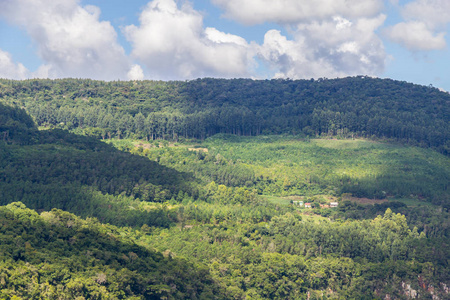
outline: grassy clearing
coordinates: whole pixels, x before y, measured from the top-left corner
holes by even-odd
[[[363,139],[348,139],[344,140],[332,139],[314,139],[310,141],[320,147],[326,148],[337,149],[348,149],[371,148],[384,148],[387,144],[369,140]]]
[[[284,197],[273,196],[265,195],[261,195],[262,198],[274,204],[281,205],[287,205],[291,204],[291,199]]]

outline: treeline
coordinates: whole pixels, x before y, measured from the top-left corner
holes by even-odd
[[[338,209],[332,213],[328,210],[323,210],[318,212],[326,216],[337,219],[339,218],[348,219],[371,219],[383,214],[388,208],[394,212],[399,213],[405,216],[407,221],[411,228],[416,227],[419,232],[423,232],[429,238],[438,239],[450,237],[450,226],[449,213],[450,203],[446,202],[442,208],[436,209],[435,207],[427,205],[422,205],[415,207],[409,207],[402,202],[392,201],[371,205],[363,205],[348,201],[342,201],[340,204]]]
[[[435,148],[444,153],[449,153],[450,95],[434,88],[386,79],[369,78],[360,76],[340,79],[294,80],[201,79],[185,82],[138,81],[132,82],[107,82],[76,79],[15,81],[9,80],[0,80],[0,100],[25,107],[40,126],[49,126],[75,130],[101,138],[122,137],[134,137],[148,139],[165,139],[176,140],[182,137],[203,139],[218,133],[227,133],[239,135],[249,135],[291,133],[301,133],[311,136],[321,135],[374,137],[387,138],[422,146]]]

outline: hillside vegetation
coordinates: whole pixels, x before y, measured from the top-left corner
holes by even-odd
[[[384,80],[365,78],[350,78],[341,80],[302,81],[227,81],[206,79],[190,82],[127,82],[107,83],[85,80],[59,80],[1,81],[0,126],[0,267],[0,299],[341,299],[410,299],[414,297],[444,299],[449,298],[450,272],[449,157],[430,148],[424,140],[408,140],[422,147],[407,146],[398,141],[409,141],[400,136],[394,144],[378,138],[366,139],[363,131],[321,132],[308,125],[292,125],[289,117],[267,110],[262,127],[254,132],[233,131],[231,125],[208,132],[198,135],[190,129],[181,134],[180,128],[147,135],[138,130],[134,121],[161,116],[168,126],[168,114],[178,114],[177,124],[187,126],[182,120],[201,120],[201,114],[243,107],[237,99],[233,104],[218,94],[206,97],[208,84],[278,86],[335,84],[339,82],[368,82],[373,85]],[[128,131],[86,123],[90,116],[100,116],[104,110],[115,120],[134,120]],[[47,118],[59,118],[58,112],[83,113],[82,123],[40,121],[34,110],[49,107]],[[418,109],[432,128],[429,107],[448,101],[446,95],[428,87],[411,86],[430,93],[431,104]],[[95,97],[69,96],[68,89],[84,91],[88,83],[96,86],[91,92],[128,86],[121,95],[99,94]],[[446,113],[445,108],[434,114],[441,139],[448,137]],[[153,98],[125,98],[133,88],[142,86],[142,91],[156,91]],[[197,106],[187,105],[186,91],[190,84],[198,88]],[[401,124],[407,114],[393,108],[392,114]],[[312,202],[312,209],[294,205],[292,199]],[[262,106],[267,100],[254,88],[239,93],[260,95]],[[431,146],[444,152],[448,139]],[[376,205],[363,205],[362,197],[372,200]],[[331,201],[340,202],[337,208],[325,207]],[[220,110],[219,101],[228,101]],[[48,91],[41,100],[41,91]],[[260,106],[260,113],[269,108]]]
[[[55,299],[211,299],[222,298],[206,267],[199,267],[182,259],[167,257],[146,247],[137,245],[129,228],[118,228],[114,226],[102,224],[94,219],[83,220],[72,214],[56,209],[38,214],[34,211],[26,208],[23,204],[15,202],[0,208],[0,298],[5,299]]]
[[[133,82],[107,82],[75,79],[14,81],[10,80],[0,80],[0,99],[8,104],[24,107],[40,126],[64,128],[103,138],[116,138],[130,137],[146,139],[166,139],[177,140],[181,137],[203,139],[218,133],[229,133],[239,135],[250,135],[292,133],[303,133],[310,136],[329,135],[347,137],[371,137],[388,138],[426,147],[432,147],[443,153],[449,153],[450,117],[450,95],[434,88],[386,79],[363,77],[351,77],[342,79],[294,80],[201,79],[184,82],[137,81]]]
[[[367,140],[306,139],[298,136],[275,136],[241,137],[230,135],[216,135],[196,145],[186,146],[182,144],[172,145],[156,142],[146,142],[134,143],[130,140],[112,140],[111,143],[117,147],[148,158],[163,165],[183,173],[190,173],[208,183],[212,180],[216,184],[231,187],[253,189],[259,194],[284,196],[297,195],[305,196],[306,201],[318,195],[329,195],[338,197],[344,194],[374,199],[409,198],[442,205],[450,200],[448,191],[450,175],[449,161],[447,157],[430,150]]]

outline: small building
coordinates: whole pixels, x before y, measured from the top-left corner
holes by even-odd
[[[330,202],[330,207],[334,208],[332,207],[338,207],[338,202]]]
[[[330,205],[326,204],[320,204],[320,207],[323,208],[330,208]]]
[[[305,203],[305,208],[311,208],[311,203]]]

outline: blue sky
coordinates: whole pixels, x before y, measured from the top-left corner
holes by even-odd
[[[393,79],[434,86],[450,92],[450,57],[448,32],[450,28],[450,1],[446,0],[213,0],[155,0],[151,1],[95,0],[0,0],[0,78],[24,79],[29,78],[61,78],[68,77],[110,80],[137,80],[141,79],[186,80],[202,77],[241,78],[332,78],[359,75],[366,75]]]

